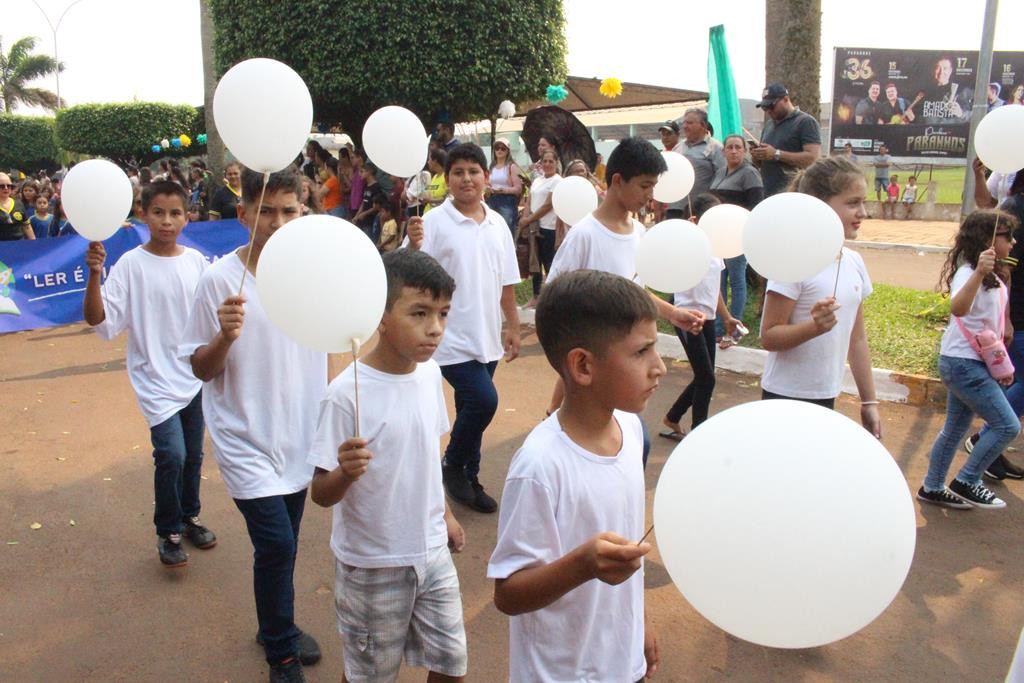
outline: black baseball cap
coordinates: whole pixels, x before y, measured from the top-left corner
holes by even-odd
[[[673,120],[669,120],[660,126],[658,130],[667,130],[678,135],[680,131],[680,127],[677,121]]]
[[[787,89],[782,83],[775,82],[766,86],[762,92],[762,101],[754,106],[765,109],[770,108],[779,100],[790,95]]]

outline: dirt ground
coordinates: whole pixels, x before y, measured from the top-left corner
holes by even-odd
[[[157,561],[152,523],[152,469],[147,428],[139,413],[124,370],[123,339],[105,344],[81,325],[1,336],[0,433],[4,434],[0,469],[0,681],[266,681],[266,666],[254,639],[256,626],[251,585],[251,548],[240,515],[227,495],[209,446],[205,469],[203,520],[219,535],[219,545],[208,551],[191,550],[188,569],[167,571]],[[1019,536],[1024,517],[1023,483],[994,486],[1009,503],[1004,511],[954,511],[918,506],[918,544],[910,576],[890,608],[860,633],[827,647],[790,651],[763,648],[730,637],[695,612],[672,584],[654,549],[646,566],[647,604],[662,651],[661,681],[999,681],[1005,676],[1024,618],[1024,549]],[[484,567],[495,542],[497,517],[456,509],[470,540],[465,552],[456,558],[463,590],[470,654],[469,681],[507,681],[507,620],[493,606]],[[496,377],[502,404],[486,439],[482,483],[499,494],[510,457],[542,415],[553,376],[532,336],[528,336],[521,359],[500,368]],[[306,508],[295,580],[297,622],[321,641],[325,659],[306,673],[310,681],[340,681],[342,664],[333,611],[333,561],[328,546],[330,515],[310,502]],[[943,416],[931,410],[889,404],[882,407],[888,446],[915,491],[926,467],[927,450]],[[673,366],[644,416],[652,430],[690,375],[686,365]],[[755,399],[759,391],[752,378],[721,373],[713,410]],[[656,437],[647,476],[649,506],[659,474],[674,444]],[[819,482],[871,505],[871,491],[843,491],[839,480]],[[737,434],[736,448],[757,448],[757,434]],[[403,670],[400,681],[424,680],[422,671]],[[839,409],[852,417],[858,406],[844,397]]]

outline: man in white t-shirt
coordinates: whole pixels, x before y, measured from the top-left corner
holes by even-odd
[[[461,681],[467,670],[467,650],[459,583],[450,551],[461,552],[465,534],[445,502],[440,463],[440,438],[449,428],[439,366],[431,358],[441,340],[455,283],[434,258],[421,251],[399,249],[383,256],[388,283],[386,309],[378,329],[378,343],[365,358],[347,368],[331,384],[321,407],[316,434],[308,462],[315,467],[310,497],[321,506],[333,506],[331,546],[336,558],[336,607],[339,632],[343,635],[345,678],[350,681],[391,681],[397,676],[403,657],[410,666],[423,666],[429,670],[429,680]],[[355,406],[357,373],[359,377],[359,425]]]
[[[536,314],[537,334],[547,359],[565,381],[566,395],[562,407],[533,430],[514,457],[506,481],[496,547],[488,565],[488,577],[495,580],[494,605],[510,617],[509,681],[543,681],[634,682],[656,673],[659,661],[656,639],[645,626],[642,558],[652,547],[644,541],[645,489],[641,459],[642,435],[638,412],[642,411],[666,370],[657,350],[656,310],[649,296],[636,285],[614,274],[582,269],[551,281],[542,291]]]
[[[257,639],[263,646],[271,669],[270,680],[301,680],[301,665],[317,662],[321,655],[316,641],[294,624],[294,593],[293,578],[299,530],[312,468],[306,461],[316,424],[316,408],[327,386],[327,355],[300,346],[271,323],[260,303],[254,277],[262,248],[277,228],[302,215],[299,199],[301,179],[291,171],[270,174],[259,216],[256,212],[264,176],[246,169],[242,178],[242,199],[238,207],[238,219],[253,232],[251,243],[215,262],[200,279],[194,307],[178,354],[190,360],[194,375],[204,382],[203,409],[224,483],[244,518],[254,549],[254,589],[259,629]],[[237,294],[248,266],[241,295]]]
[[[451,498],[479,512],[494,513],[498,503],[487,494],[479,481],[482,438],[497,409],[498,398],[492,377],[503,354],[507,363],[518,357],[520,342],[519,318],[513,288],[520,280],[513,240],[503,218],[482,201],[489,172],[483,152],[476,144],[464,143],[453,148],[447,157],[445,175],[450,196],[436,209],[423,218],[411,218],[407,230],[407,243],[410,248],[422,250],[435,257],[457,283],[444,337],[434,357],[455,394],[456,416],[444,458],[443,475],[445,489]],[[504,336],[501,329],[502,314],[506,322]]]
[[[188,558],[181,544],[183,533],[197,548],[208,549],[216,545],[216,536],[200,522],[200,491],[204,427],[200,394],[201,384],[176,352],[176,340],[188,320],[197,283],[208,265],[204,256],[195,250],[176,243],[187,222],[188,197],[179,184],[170,181],[156,181],[146,186],[141,193],[142,211],[150,232],[150,241],[124,254],[113,267],[102,289],[100,283],[106,254],[102,242],[91,242],[85,258],[90,270],[83,304],[85,320],[107,341],[128,329],[127,368],[140,408],[150,428],[154,462],[154,515],[160,560],[167,568],[185,567]]]

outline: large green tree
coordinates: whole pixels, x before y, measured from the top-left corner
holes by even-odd
[[[60,110],[56,117],[56,132],[61,148],[81,154],[106,157],[120,163],[149,163],[163,156],[183,156],[200,153],[204,150],[197,143],[198,133],[204,130],[203,113],[193,106],[146,102],[135,102],[119,104],[84,104]],[[176,150],[172,148],[151,152],[151,146],[165,138],[173,138],[187,133],[193,141],[193,146]]]
[[[270,0],[209,0],[216,27],[216,55],[220,73],[246,57],[271,57],[287,63],[303,77],[312,94],[316,120],[327,125],[340,124],[357,138],[368,115],[381,106],[395,103],[412,109],[429,125],[442,117],[453,121],[492,118],[502,100],[524,101],[541,97],[547,85],[562,83],[566,75],[563,0],[453,0],[445,2],[438,0],[376,0],[372,2],[300,2],[284,4]]]
[[[4,53],[0,38],[0,98],[5,112],[9,113],[19,104],[27,106],[41,106],[52,111],[58,108],[58,99],[56,94],[43,88],[29,87],[30,82],[63,70],[63,66],[48,55],[33,54],[37,39],[33,37],[24,37],[14,43],[9,52]]]

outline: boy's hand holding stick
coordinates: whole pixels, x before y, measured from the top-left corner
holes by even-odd
[[[626,580],[641,567],[641,558],[651,550],[652,546],[648,543],[634,543],[613,532],[602,532],[594,537],[582,547],[589,574],[593,577],[611,585],[617,585]]]

